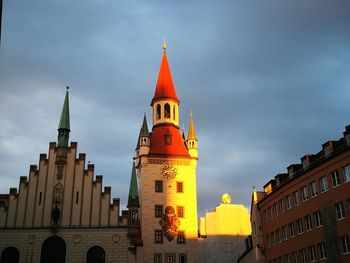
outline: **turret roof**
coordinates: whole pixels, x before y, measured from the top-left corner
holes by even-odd
[[[161,62],[158,78],[157,82],[154,96],[152,100],[151,106],[153,106],[154,102],[161,99],[172,99],[179,103],[180,102],[178,97],[177,97],[175,88],[171,74],[171,73],[166,53],[165,45],[164,50]]]
[[[70,123],[69,106],[69,95],[68,91],[69,87],[67,87],[67,89],[63,106],[60,119],[59,125],[58,129],[66,129],[70,130]]]
[[[192,111],[190,117],[189,129],[187,139],[190,140],[197,140],[197,136],[195,130],[195,128],[192,116]]]
[[[133,163],[131,177],[129,191],[128,201],[127,208],[136,207],[140,207],[139,198],[138,188],[137,183],[136,172],[135,163]]]

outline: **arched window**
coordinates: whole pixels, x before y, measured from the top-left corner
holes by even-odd
[[[157,104],[156,109],[156,119],[159,120],[161,116],[161,108],[160,104]]]
[[[66,259],[66,244],[64,240],[60,237],[56,236],[52,236],[45,240],[42,245],[41,250],[41,255],[40,262],[43,263],[49,263],[47,262],[54,263],[65,263]]]
[[[13,247],[8,247],[3,250],[1,254],[1,258],[0,263],[17,263],[19,262],[20,254],[17,248]]]
[[[105,258],[106,258],[104,249],[102,247],[98,246],[93,246],[88,250],[86,258],[86,263],[104,263],[106,262]]]
[[[170,106],[167,102],[164,107],[164,118],[170,118]]]
[[[176,120],[176,107],[174,104],[173,109],[173,119]]]

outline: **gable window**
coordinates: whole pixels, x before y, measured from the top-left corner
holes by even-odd
[[[350,165],[348,165],[344,167],[343,170],[343,176],[344,182],[350,182]]]
[[[183,193],[183,182],[177,182],[177,192],[179,193]]]
[[[161,193],[162,191],[163,193],[163,181],[159,180],[156,180],[155,183],[155,192]]]
[[[339,185],[340,184],[338,171],[336,170],[332,171],[331,174],[332,186],[335,187]]]

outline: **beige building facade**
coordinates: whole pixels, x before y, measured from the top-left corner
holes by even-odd
[[[11,188],[9,194],[0,195],[0,262],[127,262],[133,260],[133,256],[128,251],[129,241],[127,237],[127,226],[119,224],[120,203],[118,197],[112,200],[110,187],[103,187],[103,176],[94,176],[94,164],[86,164],[86,155],[83,153],[77,154],[77,142],[69,142],[70,125],[69,118],[69,96],[67,90],[58,131],[58,143],[50,143],[48,154],[40,154],[39,164],[30,166],[28,177],[20,177],[19,189]]]
[[[215,263],[236,262],[238,258],[245,250],[245,240],[251,233],[251,228],[248,209],[239,204],[231,204],[231,198],[227,193],[222,196],[222,203],[210,212],[207,212],[204,217],[200,217],[200,227],[199,232],[201,237],[199,240],[200,252],[199,261],[204,263],[209,262]]]

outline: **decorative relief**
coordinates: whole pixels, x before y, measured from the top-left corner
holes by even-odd
[[[80,243],[81,239],[81,236],[79,235],[75,235],[73,238],[75,244],[76,244]]]
[[[63,198],[63,186],[60,182],[56,184],[54,189],[54,193],[53,202],[56,204],[62,204]]]
[[[35,236],[33,235],[28,235],[27,240],[28,244],[33,244],[34,242]]]
[[[169,206],[165,208],[165,214],[163,214],[162,218],[159,222],[159,223],[161,226],[164,234],[166,238],[170,241],[171,241],[177,236],[178,232],[178,228],[180,224],[180,222],[176,214],[175,213],[175,209],[171,206]]]
[[[120,236],[117,234],[116,234],[112,236],[112,240],[114,243],[118,243],[120,239]]]

